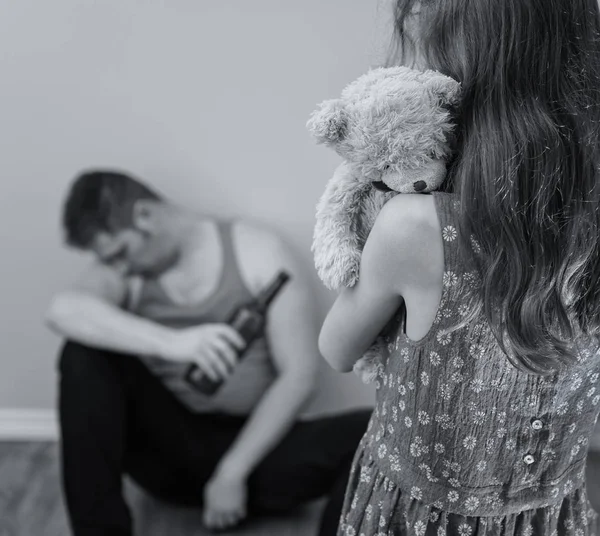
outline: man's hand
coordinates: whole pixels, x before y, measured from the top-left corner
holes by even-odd
[[[209,481],[204,488],[204,509],[203,520],[207,528],[213,530],[221,530],[233,527],[245,518],[247,514],[247,487],[246,480],[242,477],[221,475],[217,472]]]
[[[246,346],[245,341],[237,331],[227,324],[213,323],[175,331],[166,343],[163,352],[163,357],[174,361],[185,362],[193,362],[212,380],[217,381],[228,376],[238,360],[238,351]]]

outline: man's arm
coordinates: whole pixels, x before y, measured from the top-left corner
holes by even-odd
[[[53,299],[46,314],[46,323],[53,331],[66,338],[92,347],[129,354],[152,356],[161,355],[165,346],[172,336],[171,330],[122,310],[128,291],[127,282],[119,273],[109,267],[94,263],[71,289],[58,293]]]
[[[238,250],[254,252],[239,255],[242,273],[248,281],[250,287],[257,290],[266,286],[279,270],[284,269],[290,273],[291,279],[272,303],[268,315],[266,334],[278,375],[255,409],[234,443],[223,457],[217,471],[217,475],[226,475],[244,479],[281,440],[293,425],[315,386],[319,362],[317,342],[318,330],[315,320],[315,305],[311,288],[304,273],[283,242],[269,231],[247,226],[239,231]]]

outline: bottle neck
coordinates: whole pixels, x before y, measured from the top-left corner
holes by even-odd
[[[257,303],[260,308],[267,308],[285,284],[290,278],[289,274],[283,271],[281,271],[276,277],[269,285],[268,287],[261,292],[257,298]]]

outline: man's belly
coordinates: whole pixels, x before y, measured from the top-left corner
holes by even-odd
[[[178,363],[158,358],[141,358],[144,363],[150,370],[187,408],[194,412],[201,413],[223,413],[233,415],[249,415],[277,376],[269,356],[265,340],[256,340],[218,391],[210,397],[198,391],[185,380],[185,375],[190,364],[186,363]]]

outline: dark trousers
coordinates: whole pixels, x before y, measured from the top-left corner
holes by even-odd
[[[75,536],[131,536],[133,532],[131,515],[122,493],[122,475],[127,474],[152,495],[170,503],[201,507],[204,486],[217,464],[245,423],[245,417],[209,414],[196,414],[188,411],[136,357],[111,353],[68,342],[63,349],[59,363],[60,378],[59,405],[61,433],[61,460],[64,492],[71,525]],[[359,441],[366,430],[371,411],[367,409],[298,423],[253,472],[248,479],[249,513],[282,512],[317,498],[330,496],[321,522],[320,536],[332,536],[336,534],[351,462]]]

